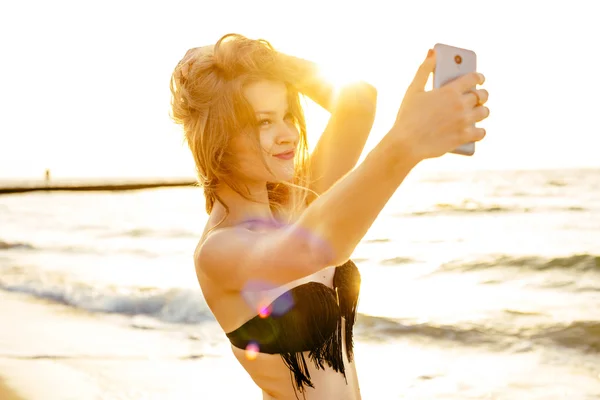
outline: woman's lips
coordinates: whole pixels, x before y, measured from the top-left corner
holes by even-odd
[[[276,154],[276,155],[273,156],[283,160],[289,160],[293,158],[294,158],[295,152],[293,151],[288,151],[288,152]]]

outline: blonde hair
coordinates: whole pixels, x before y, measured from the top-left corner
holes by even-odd
[[[307,137],[305,119],[299,93],[292,83],[285,80],[285,76],[292,76],[285,70],[286,66],[268,41],[262,40],[252,40],[238,34],[226,34],[213,46],[190,49],[176,66],[170,80],[171,100],[171,116],[176,123],[182,125],[185,139],[194,158],[199,183],[203,188],[206,201],[206,212],[210,214],[216,201],[220,202],[226,210],[225,219],[230,210],[217,193],[218,185],[225,184],[247,199],[252,200],[247,189],[233,178],[233,173],[238,171],[230,146],[231,140],[235,135],[252,132],[257,129],[255,112],[243,94],[243,89],[247,84],[261,80],[284,81],[288,90],[289,109],[299,133],[299,142],[294,164],[295,171],[292,182],[268,182],[269,206],[275,212],[288,215],[290,219],[294,219],[307,203],[309,178]],[[261,150],[258,135],[250,135],[255,138],[257,151]]]

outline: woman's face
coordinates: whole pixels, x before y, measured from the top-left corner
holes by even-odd
[[[255,112],[258,125],[259,139],[262,155],[257,152],[254,139],[245,135],[241,135],[235,138],[232,143],[232,149],[244,180],[260,184],[268,182],[285,181],[291,181],[294,175],[294,158],[299,138],[299,133],[294,123],[294,119],[288,108],[288,92],[284,83],[263,80],[247,85],[244,91],[244,95]],[[269,169],[265,167],[262,158],[263,156]]]

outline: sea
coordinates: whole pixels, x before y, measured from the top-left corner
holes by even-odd
[[[419,172],[411,175],[393,196],[352,256],[363,276],[355,331],[357,368],[363,399],[600,399],[600,169]],[[197,187],[114,192],[38,192],[0,196],[0,290],[64,305],[74,311],[64,318],[75,318],[78,312],[127,327],[133,336],[157,330],[180,342],[194,341],[187,358],[207,356],[233,360],[228,343],[205,303],[195,277],[192,254],[207,219],[202,191]],[[218,394],[203,393],[192,381],[199,399],[233,398],[233,384]],[[136,393],[144,393],[144,386],[138,379]],[[75,342],[79,339],[66,333],[65,340]]]

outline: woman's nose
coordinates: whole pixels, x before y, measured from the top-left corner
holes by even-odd
[[[284,125],[278,132],[277,136],[276,141],[278,145],[287,144],[291,144],[289,143],[295,144],[298,140],[298,132],[296,128],[288,125]]]

